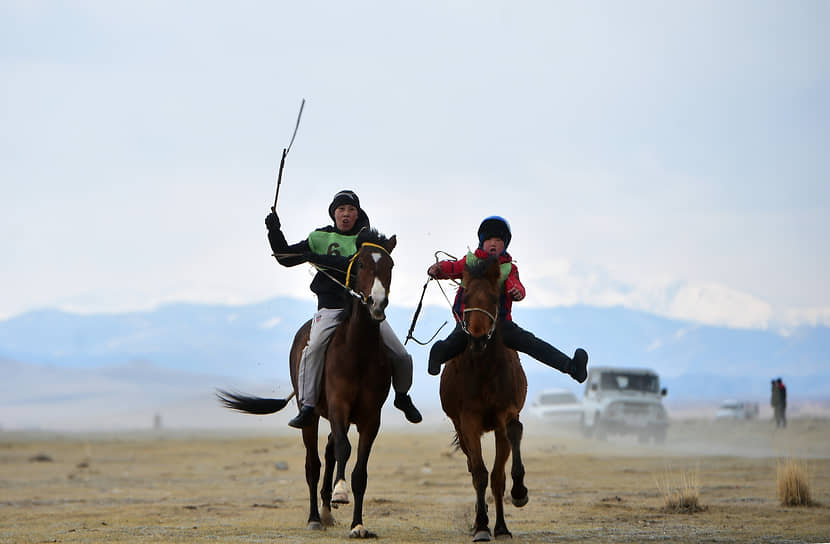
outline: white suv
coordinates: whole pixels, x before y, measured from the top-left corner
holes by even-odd
[[[566,389],[558,388],[560,389],[547,389],[541,392],[534,400],[529,407],[530,414],[535,417],[545,421],[559,423],[570,423],[579,424],[583,416],[583,411],[582,404],[575,394]]]
[[[583,414],[582,428],[585,435],[603,439],[610,434],[636,434],[640,442],[647,442],[650,437],[659,443],[664,443],[669,422],[666,411],[662,403],[662,397],[667,394],[666,389],[660,389],[659,376],[651,370],[639,368],[590,367],[583,402]]]

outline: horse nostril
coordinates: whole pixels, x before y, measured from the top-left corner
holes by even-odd
[[[367,297],[366,302],[367,305],[372,306],[373,304],[373,298],[371,295]]]

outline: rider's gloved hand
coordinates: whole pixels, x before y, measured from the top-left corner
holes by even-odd
[[[265,224],[268,230],[277,230],[281,227],[280,221],[276,213],[272,211],[272,212],[268,214],[265,219]]]

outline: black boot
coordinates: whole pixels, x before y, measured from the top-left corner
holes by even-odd
[[[456,324],[455,330],[445,339],[437,341],[431,346],[428,365],[428,374],[435,376],[441,372],[441,365],[463,352],[467,343],[467,336],[460,324]]]
[[[288,424],[291,427],[300,429],[307,427],[313,423],[315,419],[315,408],[312,406],[303,405],[300,410],[297,416],[290,420]]]
[[[587,378],[587,372],[588,354],[584,349],[578,348],[575,352],[570,364],[568,372],[578,383],[583,383]]]
[[[428,365],[428,373],[431,375],[436,376],[440,373],[441,367],[444,361],[441,346],[442,340],[434,344],[430,350]]]
[[[403,412],[407,420],[412,423],[418,423],[422,420],[422,416],[413,403],[410,397],[407,393],[396,392],[394,402],[394,406]]]

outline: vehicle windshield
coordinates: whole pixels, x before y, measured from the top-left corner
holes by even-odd
[[[634,374],[619,372],[608,372],[602,374],[600,385],[603,390],[611,390],[637,391],[655,393],[659,392],[659,379],[656,375]]]

